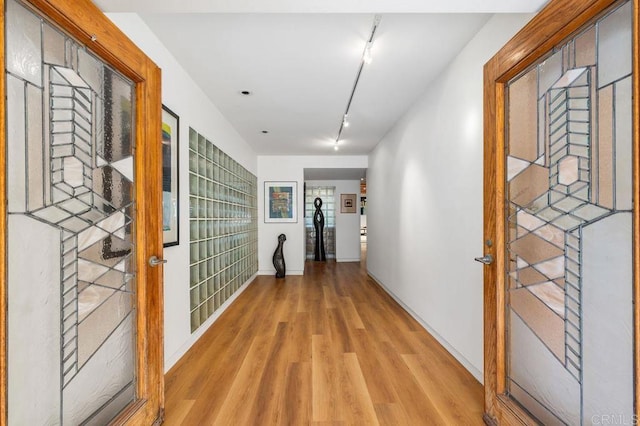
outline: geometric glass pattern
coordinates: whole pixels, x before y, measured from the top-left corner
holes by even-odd
[[[134,84],[102,62],[85,48],[15,0],[8,0],[6,6],[7,149],[9,286],[8,367],[9,424],[105,424],[135,399],[135,283],[133,155],[135,129],[132,112],[135,108]]]
[[[251,173],[200,134],[190,128],[189,133],[190,267],[190,294],[191,332],[195,331],[202,324],[253,275],[257,272],[257,177]]]
[[[633,418],[632,253],[633,170],[632,165],[632,20],[631,1],[616,7],[550,53],[545,59],[508,83],[507,98],[508,119],[506,156],[507,170],[507,339],[508,343],[507,386],[509,395],[543,424],[585,424],[612,413],[628,419]]]
[[[321,209],[324,215],[325,221],[325,225],[323,229],[323,235],[325,246],[326,257],[334,260],[336,256],[335,249],[335,187],[317,186],[311,186],[305,185],[305,218],[306,240],[306,259],[314,259],[315,253],[315,238],[316,232],[313,222],[313,218],[315,211],[314,200],[319,196],[322,200],[322,205]]]

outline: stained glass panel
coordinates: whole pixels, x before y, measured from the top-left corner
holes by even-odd
[[[508,354],[507,393],[542,424],[591,424],[593,419],[614,414],[621,419],[633,419],[632,252],[632,168],[631,1],[618,6],[552,52],[547,58],[507,85],[509,140],[507,144],[508,230],[507,331]],[[537,99],[531,99],[532,85],[536,87]],[[512,129],[528,129],[521,133]]]
[[[8,61],[5,73],[7,83],[8,171],[8,253],[9,351],[8,424],[106,424],[135,399],[135,277],[133,237],[135,230],[132,214],[135,198],[133,187],[134,84],[104,64],[83,46],[59,31],[16,0],[7,0],[6,7]]]

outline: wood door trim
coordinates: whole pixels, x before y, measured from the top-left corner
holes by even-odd
[[[161,204],[161,175],[160,126],[161,120],[160,69],[136,46],[89,0],[25,0],[33,7],[74,38],[85,45],[113,67],[136,83],[136,160],[135,164],[137,205],[156,206],[159,213]],[[136,308],[137,312],[138,353],[136,369],[138,380],[137,396],[139,400],[114,420],[112,424],[151,424],[162,416],[164,401],[163,352],[163,300],[162,267],[151,268],[146,261],[151,255],[162,256],[162,231],[160,214],[147,214],[141,209],[135,209],[137,231],[136,235],[138,299]],[[5,424],[8,418],[7,385],[7,292],[6,247],[7,233],[6,210],[6,181],[4,169],[6,164],[5,102],[0,104],[0,155],[2,171],[0,175],[0,397],[0,423]],[[0,63],[5,70],[4,33],[4,12],[0,16]],[[5,99],[5,77],[0,79],[0,99]],[[5,8],[5,0],[0,0],[0,7]]]
[[[505,387],[505,360],[506,354],[503,336],[505,330],[504,279],[505,227],[505,161],[504,157],[505,141],[505,89],[507,81],[525,70],[579,29],[614,4],[617,0],[553,0],[504,46],[484,67],[484,238],[494,243],[485,250],[496,259],[494,264],[484,267],[484,353],[485,409],[487,421],[508,424],[527,424],[531,421],[525,412],[504,395]],[[633,46],[634,82],[634,127],[634,199],[640,203],[640,124],[640,82],[639,78],[640,64],[638,45],[640,31],[639,0],[634,0],[634,42]],[[634,301],[640,294],[640,208],[636,204],[634,212]],[[635,364],[634,379],[635,390],[640,384],[640,304],[634,303]],[[640,416],[640,395],[635,391],[635,413]]]
[[[634,302],[634,392],[635,412],[636,418],[640,418],[640,304],[638,300],[640,293],[640,206],[636,203],[640,203],[640,0],[633,0],[633,61],[632,65],[633,73],[633,144],[633,198],[635,202],[633,216],[633,227],[634,233],[633,238],[634,250],[633,254],[634,278],[633,298]]]

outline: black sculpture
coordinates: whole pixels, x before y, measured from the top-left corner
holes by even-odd
[[[326,257],[324,244],[323,231],[325,222],[323,214],[321,210],[322,202],[321,198],[317,197],[314,201],[314,205],[316,209],[313,220],[316,234],[315,247],[315,255],[314,259],[317,261],[326,261]]]
[[[286,235],[281,233],[278,237],[278,245],[273,255],[273,264],[276,270],[276,278],[284,278],[286,273],[285,259],[283,253],[283,245],[286,240]]]

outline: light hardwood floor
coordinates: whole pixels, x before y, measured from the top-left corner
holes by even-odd
[[[259,276],[178,363],[166,374],[166,425],[402,425],[482,425],[483,390],[481,385],[403,309],[367,276],[363,266],[357,263],[307,262],[305,276],[288,276],[282,281],[269,276]]]

